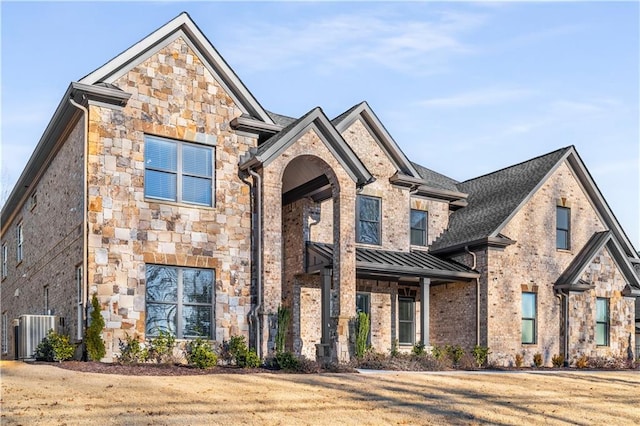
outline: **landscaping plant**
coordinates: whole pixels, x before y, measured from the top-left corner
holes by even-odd
[[[472,351],[472,354],[475,360],[477,367],[481,367],[485,365],[487,361],[488,355],[491,353],[488,347],[481,346],[475,345]]]
[[[559,354],[552,356],[552,363],[554,367],[559,368],[563,366],[564,364],[565,359],[563,355]]]
[[[90,323],[87,328],[86,337],[86,348],[89,359],[93,361],[100,361],[105,356],[106,352],[104,341],[102,339],[102,332],[105,326],[105,321],[101,314],[100,305],[98,300],[96,294],[93,294],[91,302],[92,306],[92,310],[90,316]]]
[[[362,358],[366,352],[368,348],[368,337],[369,333],[370,325],[369,315],[363,312],[358,313],[357,321],[356,348],[356,358]]]
[[[218,357],[211,346],[210,342],[199,337],[194,340],[187,343],[185,349],[185,353],[188,364],[201,369],[211,368],[217,365]]]
[[[120,363],[126,364],[145,363],[148,359],[148,351],[139,340],[126,334],[125,341],[119,340],[120,353],[117,358]]]
[[[533,356],[533,360],[535,367],[540,368],[543,364],[543,358],[541,353],[535,353]]]
[[[276,353],[285,352],[286,337],[291,317],[290,311],[287,307],[279,306],[277,314],[278,319],[276,335],[275,337]]]
[[[69,336],[56,333],[54,330],[49,330],[47,336],[40,342],[36,348],[35,357],[37,360],[50,361],[48,362],[55,361],[60,362],[71,359],[74,355],[75,349],[74,345],[70,343]]]

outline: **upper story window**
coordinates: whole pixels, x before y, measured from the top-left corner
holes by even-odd
[[[359,195],[357,199],[357,220],[356,239],[358,243],[377,244],[381,244],[381,198]]]
[[[16,258],[18,263],[22,262],[23,258],[23,245],[24,241],[23,228],[23,224],[19,223],[16,228]]]
[[[411,245],[426,246],[427,244],[427,221],[428,213],[425,211],[412,209],[410,215],[410,221],[411,225],[410,234],[410,241]]]
[[[596,329],[595,331],[596,345],[601,346],[609,346],[609,298],[596,298]]]
[[[178,338],[202,337],[211,338],[214,327],[213,309],[214,271],[210,269],[181,268],[161,265],[146,265],[146,336],[157,336],[160,331],[169,333]]]
[[[214,189],[213,180],[213,148],[146,135],[145,140],[145,197],[162,200],[207,206],[213,206],[213,193]]]
[[[3,245],[2,243],[2,254],[1,252],[2,260],[2,279],[6,278],[8,274],[8,248],[5,242]]]
[[[556,245],[557,249],[570,250],[570,215],[571,210],[566,207],[556,206]]]
[[[536,344],[537,325],[536,323],[537,317],[537,297],[536,293],[530,292],[522,292],[522,298],[521,341],[524,344]]]

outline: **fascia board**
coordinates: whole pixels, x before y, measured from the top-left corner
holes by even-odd
[[[607,242],[606,245],[618,267],[622,270],[623,274],[627,279],[629,284],[640,291],[640,277],[637,276],[635,270],[617,239],[612,236]]]
[[[366,102],[363,102],[334,128],[341,134],[350,127],[357,119],[361,118],[364,126],[392,162],[398,171],[407,172],[418,178],[419,174],[391,136],[377,116]]]
[[[91,84],[102,81],[111,83],[120,77],[131,68],[147,59],[176,39],[180,37],[203,59],[203,64],[244,113],[257,116],[266,123],[275,124],[271,118],[257,101],[222,57],[186,13],[182,13],[171,21],[82,79],[80,83]]]
[[[515,216],[529,201],[533,196],[560,166],[566,159],[574,150],[572,146],[556,163],[545,175],[534,187],[523,199],[518,205],[507,217],[490,235],[490,237],[497,237],[498,235],[504,228]]]
[[[445,199],[449,201],[464,199],[468,199],[468,194],[459,192],[436,188],[429,186],[427,181],[407,175],[397,173],[389,179],[390,183],[399,185],[410,186],[417,186],[418,195],[425,195],[423,196]]]

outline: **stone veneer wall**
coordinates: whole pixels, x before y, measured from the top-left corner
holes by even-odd
[[[12,222],[3,224],[2,242],[8,245],[8,275],[2,282],[1,313],[6,313],[9,322],[23,314],[45,314],[44,287],[49,287],[49,309],[53,310],[53,314],[63,319],[64,325],[59,331],[70,335],[74,342],[77,335],[77,311],[76,266],[82,265],[83,183],[83,157],[84,125],[82,117],[59,144],[57,153],[51,160],[36,184],[30,185],[37,195],[35,206],[27,199]],[[16,227],[21,221],[23,226],[23,261],[18,264],[16,255],[17,251]],[[8,323],[8,354],[2,354],[2,358],[14,358],[13,327]]]
[[[500,232],[517,242],[503,250],[492,249],[488,251],[486,282],[482,284],[487,293],[487,344],[492,352],[490,360],[499,364],[512,364],[516,353],[524,353],[526,365],[532,362],[533,353],[543,354],[545,364],[549,365],[554,354],[560,353],[560,317],[561,311],[558,299],[553,292],[553,284],[595,232],[601,231],[605,228],[567,164],[563,163],[556,170]],[[524,289],[537,291],[537,311],[538,315],[537,344],[521,345],[521,295]],[[556,204],[562,198],[566,198],[571,208],[571,250],[556,250]]]
[[[346,141],[376,180],[372,183],[365,186],[360,194],[381,198],[382,222],[382,247],[375,245],[371,247],[382,248],[392,250],[408,251],[410,242],[409,237],[409,191],[405,188],[401,188],[391,185],[388,179],[398,171],[361,121],[358,119],[341,134]]]
[[[635,351],[634,298],[625,297],[621,294],[626,285],[624,278],[610,254],[609,250],[605,247],[594,259],[580,278],[596,285],[595,289],[581,293],[574,292],[570,293],[569,317],[570,361],[583,355],[627,358],[629,351]],[[595,342],[596,306],[597,297],[609,298],[609,346],[597,346]]]
[[[92,292],[97,292],[106,322],[104,337],[107,345],[106,360],[111,360],[118,351],[118,340],[128,335],[145,335],[145,265],[150,263],[215,269],[215,339],[220,341],[234,334],[248,334],[247,315],[251,307],[251,264],[250,245],[251,217],[249,187],[238,178],[237,169],[239,158],[258,143],[253,138],[237,135],[230,127],[229,122],[243,113],[185,42],[178,38],[116,80],[114,84],[132,95],[126,107],[120,111],[98,106],[90,106],[89,143],[89,281]],[[149,134],[215,146],[215,206],[208,208],[144,199],[144,134]]]

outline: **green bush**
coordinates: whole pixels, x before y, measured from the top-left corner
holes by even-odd
[[[370,320],[369,315],[363,312],[358,313],[357,322],[356,345],[356,358],[362,358],[366,352],[368,348],[368,339],[370,327]]]
[[[223,354],[226,361],[236,365],[236,366],[244,368],[255,368],[261,366],[261,360],[253,349],[248,349],[246,342],[245,337],[240,335],[241,336],[232,336],[228,342],[224,342],[223,346],[224,350]]]
[[[451,345],[446,345],[445,347],[445,351],[447,355],[452,361],[454,365],[457,365],[464,354],[464,350],[458,345],[453,346]]]
[[[425,355],[425,346],[423,343],[419,342],[414,345],[412,351],[413,354],[419,356]]]
[[[174,361],[173,352],[175,345],[175,338],[170,332],[160,331],[158,335],[150,340],[148,352],[148,359],[158,363],[169,363]]]
[[[86,348],[89,359],[95,361],[100,361],[105,356],[106,352],[104,341],[102,339],[102,332],[105,326],[105,321],[101,314],[100,305],[96,295],[94,294],[91,301],[92,307],[91,316],[91,320],[86,333]]]
[[[435,345],[437,346],[433,346],[431,351],[434,358],[438,360],[442,360],[445,357],[446,353],[445,348]]]
[[[472,354],[475,360],[477,367],[481,367],[485,365],[487,361],[488,355],[491,353],[488,347],[481,346],[475,345],[472,351]]]
[[[277,313],[278,319],[276,335],[275,337],[276,353],[284,352],[286,343],[286,336],[290,321],[291,317],[290,310],[284,306],[280,306]]]
[[[399,356],[400,353],[398,349],[398,341],[399,340],[395,339],[392,341],[392,345],[390,351],[390,355],[391,357],[395,357]]]
[[[125,338],[125,341],[119,340],[120,355],[117,358],[119,363],[128,364],[143,363],[147,361],[149,354],[147,350],[138,339],[131,337],[127,334]]]
[[[216,354],[213,350],[210,343],[208,341],[199,337],[188,343],[187,343],[185,352],[188,364],[201,369],[211,368],[217,365],[218,358]]]
[[[298,371],[300,366],[300,362],[294,354],[290,352],[279,352],[281,353],[276,353],[275,360],[277,364],[278,368],[288,371]]]
[[[543,358],[541,353],[535,353],[533,356],[533,360],[534,364],[537,368],[541,367],[543,364]]]
[[[54,330],[50,330],[45,338],[40,342],[36,348],[35,357],[37,360],[52,361],[60,362],[71,359],[73,357],[75,350],[75,346],[69,342],[69,336],[56,333]]]

